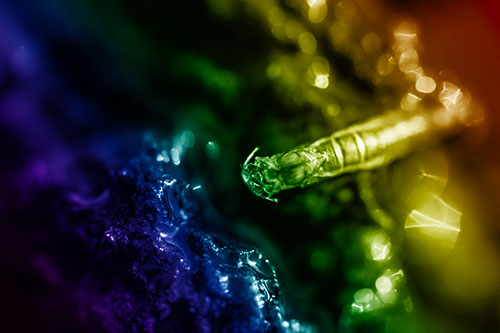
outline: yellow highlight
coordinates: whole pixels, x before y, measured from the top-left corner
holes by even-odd
[[[328,61],[323,57],[319,56],[315,57],[311,66],[312,69],[314,73],[318,75],[321,74],[329,74],[330,68]]]
[[[285,26],[285,32],[286,36],[290,39],[294,39],[298,38],[301,33],[304,30],[302,26],[299,22],[292,20],[288,22],[287,22]]]
[[[315,81],[315,86],[321,89],[325,89],[328,87],[329,83],[328,75],[320,74],[321,75],[317,75]]]
[[[362,40],[361,42],[363,50],[368,54],[375,54],[379,52],[380,51],[381,43],[380,39],[377,34],[373,33],[368,33]]]
[[[428,94],[428,93],[432,93],[435,89],[436,88],[436,84],[434,80],[430,77],[425,76],[421,76],[416,82],[415,86],[417,91]]]
[[[443,82],[441,91],[439,95],[439,100],[447,110],[458,106],[462,106],[463,98],[463,94],[460,88],[449,82]]]
[[[402,72],[410,72],[410,71],[418,69],[419,65],[419,59],[417,51],[413,49],[404,50],[399,59],[399,67]]]
[[[325,0],[308,0],[307,2],[310,8],[309,9],[308,14],[309,20],[313,23],[319,23],[323,21],[325,19],[328,12],[328,8]]]
[[[424,72],[422,68],[423,67],[418,66],[417,68],[405,72],[405,76],[408,80],[409,81],[416,81],[420,78],[424,76]]]
[[[421,100],[421,98],[411,93],[407,93],[401,100],[400,105],[401,108],[406,111],[411,111],[415,110],[418,104]]]
[[[436,256],[438,254],[441,256],[446,255],[455,245],[460,229],[462,213],[451,206],[435,193],[431,192],[427,192],[420,200],[421,204],[411,211],[405,223],[405,228],[408,235],[412,237],[418,242],[420,250],[425,249],[433,252],[428,254]],[[439,253],[435,252],[439,249]]]
[[[389,75],[392,71],[394,67],[395,61],[394,57],[389,54],[384,54],[380,56],[379,56],[376,63],[376,69],[377,71],[380,75],[385,76]]]
[[[339,21],[332,24],[328,30],[332,44],[338,51],[343,52],[347,52],[350,47],[349,34],[349,29],[344,22]]]
[[[272,63],[270,64],[269,64],[266,70],[266,74],[268,78],[273,79],[277,78],[281,74],[282,70],[279,64],[277,63]]]
[[[269,22],[273,25],[279,25],[284,23],[285,17],[285,16],[283,12],[280,8],[276,8],[276,7],[270,10],[268,14],[268,18]]]
[[[298,40],[300,49],[306,54],[311,54],[315,52],[317,45],[317,43],[315,37],[309,32],[304,32],[302,33],[301,33]]]
[[[436,232],[432,229],[441,230],[448,230],[453,231],[457,233],[461,230],[452,224],[459,224],[461,213],[453,213],[456,215],[452,220],[449,216],[442,220],[437,219],[423,213],[417,210],[413,210],[409,216],[409,221],[405,227],[406,229],[413,228],[425,228],[430,229],[431,234]],[[440,230],[439,233],[443,233]]]
[[[326,4],[325,0],[308,0],[307,2],[310,7],[318,7]]]
[[[357,13],[357,9],[355,4],[351,1],[347,1],[345,0],[338,2],[338,3],[335,8],[334,13],[335,11],[335,16],[341,20],[348,21],[349,21],[356,17]]]
[[[333,117],[339,115],[341,110],[339,105],[334,104],[330,104],[332,105],[328,105],[326,109],[326,112],[328,116]]]
[[[323,21],[326,18],[328,11],[326,4],[324,5],[311,7],[308,12],[308,16],[309,20],[313,23],[319,23]]]
[[[414,47],[418,40],[417,35],[417,28],[413,23],[409,22],[403,22],[397,26],[394,30],[394,38],[396,43],[403,45],[406,47]]]

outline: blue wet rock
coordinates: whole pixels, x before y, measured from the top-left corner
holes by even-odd
[[[183,169],[162,158],[170,148],[168,143],[149,134],[138,140],[124,140],[118,137],[105,140],[101,138],[87,150],[89,158],[76,162],[68,177],[73,183],[65,185],[68,214],[60,217],[67,226],[71,226],[89,246],[90,256],[97,259],[90,268],[90,280],[85,287],[88,291],[84,305],[94,319],[110,332],[257,332],[304,331],[307,327],[299,324],[296,320],[287,320],[280,298],[280,288],[274,268],[259,250],[239,246],[223,235],[204,230],[211,223],[204,214],[197,192],[199,188],[184,181]]]

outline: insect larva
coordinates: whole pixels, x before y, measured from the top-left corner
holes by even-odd
[[[451,134],[462,126],[462,113],[440,108],[430,112],[420,112],[410,113],[402,111],[392,112],[372,118],[364,122],[349,127],[318,140],[307,146],[301,146],[284,153],[279,153],[268,157],[254,156],[258,148],[251,153],[243,165],[242,178],[252,192],[258,196],[273,201],[277,201],[273,196],[283,190],[299,187],[304,187],[317,182],[325,178],[334,177],[349,172],[370,169],[386,165],[399,158],[403,157],[411,152]]]

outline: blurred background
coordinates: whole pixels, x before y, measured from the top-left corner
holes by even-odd
[[[203,187],[199,202],[212,224],[207,230],[218,230],[228,242],[260,249],[275,267],[282,297],[289,312],[306,325],[295,331],[446,332],[496,331],[500,329],[500,115],[500,62],[500,5],[495,0],[415,1],[252,0],[160,1],[22,1],[0,3],[0,99],[1,153],[0,177],[3,188],[0,194],[1,239],[4,322],[11,332],[93,331],[102,325],[90,315],[82,316],[81,305],[66,285],[81,285],[85,268],[76,269],[67,262],[88,260],[88,254],[70,259],[76,244],[64,237],[64,226],[50,214],[54,184],[72,183],[55,172],[82,149],[82,143],[135,130],[153,131],[173,143],[162,159],[181,168],[191,183]],[[241,165],[257,145],[262,155],[271,155],[317,139],[356,122],[393,110],[405,113],[446,103],[449,93],[469,101],[479,115],[467,130],[381,169],[342,176],[307,188],[280,192],[278,205],[255,197],[240,179]],[[45,260],[56,268],[47,271]]]

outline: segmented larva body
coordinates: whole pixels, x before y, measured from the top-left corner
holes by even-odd
[[[255,150],[243,165],[242,177],[252,192],[259,196],[275,202],[272,196],[280,191],[296,187],[303,187],[319,181],[324,178],[337,176],[344,173],[375,168],[388,164],[397,159],[402,157],[415,150],[449,134],[460,127],[460,114],[456,112],[450,112],[443,107],[431,112],[415,112],[411,113],[403,111],[392,112],[376,117],[334,133],[327,137],[322,138],[307,146],[298,147],[290,151],[273,155],[268,157],[253,157]]]
[[[384,164],[402,155],[430,137],[430,119],[424,113],[410,116],[406,114],[391,113],[381,117],[375,118],[342,131],[334,133],[330,136],[319,140],[310,145],[312,149],[319,151],[326,150],[328,161],[316,171],[318,177],[331,177],[343,173],[363,169],[370,169]]]

